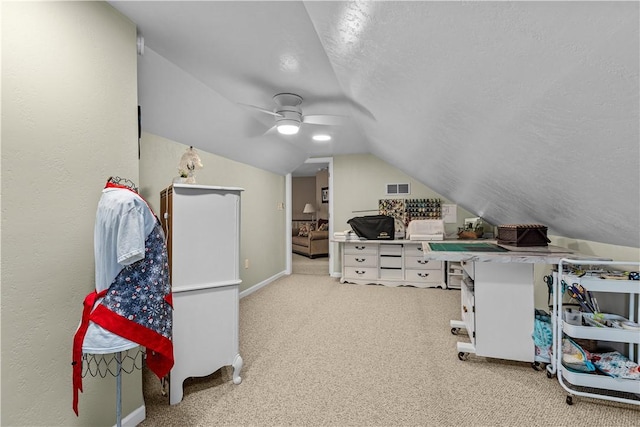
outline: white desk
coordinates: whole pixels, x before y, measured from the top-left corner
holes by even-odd
[[[584,258],[569,249],[554,246],[540,247],[516,247],[500,245],[509,252],[447,251],[433,251],[428,243],[448,243],[442,242],[422,242],[424,258],[428,260],[453,261],[462,263],[464,275],[461,290],[461,320],[450,320],[451,333],[457,334],[462,328],[466,330],[471,342],[457,342],[458,357],[463,360],[471,353],[486,357],[529,362],[534,362],[535,349],[532,337],[534,326],[534,274],[533,263],[556,264],[564,257]],[[473,244],[475,242],[455,240],[449,243]],[[476,243],[495,243],[495,241],[480,241]],[[592,261],[595,257],[583,257]]]

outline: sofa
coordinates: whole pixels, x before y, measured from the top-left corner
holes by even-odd
[[[309,231],[309,225],[304,225],[292,229],[292,252],[312,258],[328,256],[329,244],[329,232],[326,230],[313,230]]]

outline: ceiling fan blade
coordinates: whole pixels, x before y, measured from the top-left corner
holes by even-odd
[[[273,134],[276,133],[276,127],[275,125],[273,126],[263,133],[263,136],[268,136]]]
[[[238,105],[255,109],[261,112],[272,115],[278,117],[282,117],[282,115],[266,109],[261,107],[255,106],[250,104],[238,103]]]
[[[307,124],[326,125],[341,125],[345,124],[346,117],[342,116],[330,115],[309,115],[303,117],[303,123]]]

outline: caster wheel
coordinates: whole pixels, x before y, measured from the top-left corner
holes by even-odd
[[[538,362],[537,361],[532,363],[531,364],[532,368],[537,371],[541,371],[544,367]]]
[[[463,352],[459,352],[458,355],[459,360],[463,361],[467,360],[468,354],[468,353]]]
[[[566,398],[566,403],[569,405],[573,405],[573,400],[572,396],[568,395]]]
[[[459,331],[459,328],[451,328],[451,333],[454,335],[458,335]]]
[[[550,379],[554,377],[554,374],[549,371],[547,371],[546,375],[548,376],[546,377]]]

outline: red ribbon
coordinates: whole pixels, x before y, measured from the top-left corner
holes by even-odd
[[[95,290],[86,296],[83,304],[84,306],[81,324],[76,332],[73,342],[72,364],[73,374],[73,409],[77,416],[78,414],[78,403],[79,391],[83,392],[82,381],[82,348],[85,336],[89,326],[89,318],[93,307],[96,301],[106,295],[107,291],[106,289],[98,293]]]

